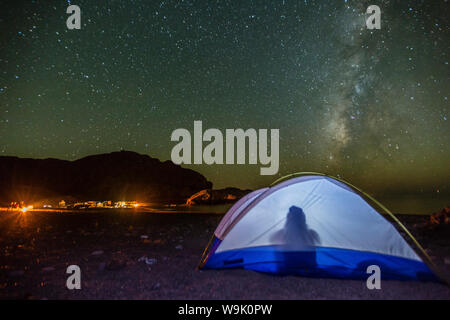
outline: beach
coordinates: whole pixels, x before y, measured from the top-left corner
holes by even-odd
[[[217,214],[165,213],[149,213],[129,209],[117,210],[113,209],[100,211],[59,212],[34,211],[25,213],[13,212],[0,212],[0,299],[223,299],[443,299],[450,299],[450,288],[442,284],[429,282],[397,281],[382,281],[380,290],[368,290],[365,281],[269,275],[246,270],[196,270],[204,249],[223,215]],[[420,228],[430,217],[417,215],[399,215],[400,219],[425,248],[434,262],[446,277],[450,279],[450,234],[425,232]],[[78,265],[81,270],[81,290],[69,290],[66,286],[67,277],[66,270],[69,265]]]

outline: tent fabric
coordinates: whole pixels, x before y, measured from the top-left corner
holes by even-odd
[[[213,254],[204,267],[211,269],[219,269],[240,268],[267,273],[285,275],[294,275],[316,277],[332,277],[358,279],[367,279],[368,275],[366,271],[369,265],[378,265],[381,270],[381,278],[385,280],[406,280],[439,281],[437,278],[423,262],[392,256],[366,252],[342,249],[318,247],[311,251],[285,251],[276,246],[268,246],[227,251]]]
[[[203,263],[203,268],[242,268],[278,274],[289,274],[356,278],[367,277],[366,267],[373,264],[380,266],[383,278],[412,279],[435,279],[434,275],[388,220],[371,206],[353,189],[339,181],[327,176],[311,176],[293,178],[271,187],[254,191],[239,201],[228,211],[215,231],[215,238]]]
[[[269,188],[263,188],[265,189],[260,189],[252,192],[246,195],[236,202],[228,211],[225,217],[221,221],[216,229],[215,233],[218,237],[222,239],[226,230],[228,230],[233,223],[245,207],[246,207],[257,197]]]

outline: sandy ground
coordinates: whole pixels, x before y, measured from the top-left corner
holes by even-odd
[[[217,270],[197,271],[196,266],[209,239],[222,216],[202,214],[156,214],[112,210],[105,212],[62,213],[32,212],[23,214],[0,212],[0,299],[450,299],[450,288],[439,283],[383,281],[381,290],[368,290],[364,281],[332,279],[322,279],[285,276],[273,276],[245,270]],[[417,231],[419,238],[443,273],[450,279],[450,265],[446,264],[450,258],[450,235],[431,236]],[[72,263],[81,267],[82,290],[67,290],[66,285],[66,267]],[[425,217],[403,216],[404,220],[414,233],[414,225],[423,221]]]

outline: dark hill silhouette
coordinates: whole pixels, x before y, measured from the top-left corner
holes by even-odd
[[[212,183],[208,181],[204,176],[192,170],[183,168],[169,161],[162,162],[149,156],[127,151],[122,151],[105,154],[88,156],[74,161],[70,161],[54,159],[33,159],[13,157],[0,157],[0,202],[21,201],[35,201],[46,198],[68,198],[78,200],[134,200],[154,202],[183,201],[195,192],[212,187]]]

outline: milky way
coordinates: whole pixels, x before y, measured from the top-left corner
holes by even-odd
[[[218,187],[231,186],[254,188],[266,185],[282,175],[299,171],[317,171],[339,176],[373,192],[450,193],[449,104],[449,3],[445,1],[379,1],[382,22],[380,30],[368,30],[365,23],[367,3],[363,1],[285,1],[70,1],[81,8],[82,30],[67,30],[67,1],[24,1],[2,8],[1,18],[0,91],[0,154],[27,157],[54,157],[73,160],[89,154],[117,151],[123,149],[151,155],[162,160],[170,159],[170,133],[178,127],[192,130],[194,120],[202,120],[205,128],[280,128],[280,171],[278,176],[259,176],[259,166],[243,165],[188,166],[202,173]]]

